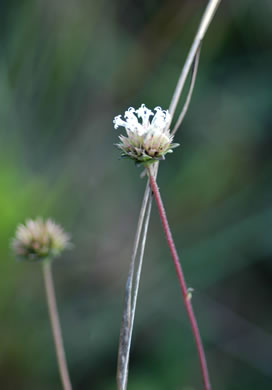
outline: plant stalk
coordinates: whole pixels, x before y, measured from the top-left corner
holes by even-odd
[[[144,217],[146,214],[144,233],[142,237],[141,257],[139,261],[138,268],[140,271],[146,238],[147,229],[150,219],[150,212],[146,215],[148,204],[148,199],[150,199],[150,193],[146,189],[144,196],[138,223],[132,257],[131,266],[126,287],[125,302],[120,337],[118,358],[117,381],[118,390],[126,390],[127,386],[128,370],[128,363],[130,351],[130,347],[133,325],[132,316],[134,319],[138,289],[138,285],[134,290],[133,309],[131,309],[131,301],[133,285],[133,278],[136,256],[138,252],[143,225]],[[174,134],[183,120],[188,108],[193,90],[196,75],[198,67],[198,63],[201,43],[212,20],[215,12],[221,0],[209,0],[208,4],[205,11],[196,34],[194,40],[183,67],[178,81],[169,107],[169,111],[173,118],[179,100],[187,77],[193,63],[194,63],[191,83],[185,104],[174,128]],[[154,165],[154,174],[157,176],[159,164]],[[134,312],[133,317],[131,312]],[[210,387],[205,388],[209,389]]]
[[[152,198],[150,195],[151,192],[148,180],[140,212],[135,240],[126,287],[125,292],[125,296],[119,344],[118,356],[117,379],[117,390],[127,390],[128,371],[130,351],[132,336],[139,286],[146,241],[152,204]],[[154,174],[156,178],[157,172],[158,164],[153,164]],[[141,245],[139,253],[138,252],[141,237]],[[137,255],[138,255],[137,265],[136,263]]]
[[[173,116],[175,111],[183,89],[188,74],[191,68],[192,64],[194,60],[208,28],[219,5],[222,0],[210,0],[207,6],[203,15],[198,29],[191,47],[183,67],[178,81],[175,90],[169,107],[169,111],[173,118]]]
[[[185,116],[188,110],[192,96],[195,84],[199,61],[201,46],[199,46],[199,48],[196,54],[192,68],[192,76],[190,85],[186,99],[184,105],[175,125],[171,133],[173,135],[175,135]]]
[[[136,305],[132,307],[132,295],[136,293],[136,297],[138,291],[135,292],[134,280],[135,266],[138,250],[140,240],[145,217],[146,213],[146,209],[149,197],[150,191],[148,184],[147,184],[144,196],[138,221],[137,231],[138,233],[135,238],[134,247],[131,259],[129,271],[125,291],[125,295],[120,335],[118,355],[117,380],[117,386],[118,390],[125,390],[127,386],[128,370],[129,355],[134,315]],[[134,305],[134,298],[133,303]]]
[[[54,285],[52,276],[51,263],[49,262],[43,262],[43,272],[46,294],[47,303],[54,341],[55,347],[58,366],[63,388],[65,390],[72,390],[72,387],[69,375],[66,359],[63,342],[62,335],[59,318],[56,301]]]
[[[160,217],[163,228],[170,251],[174,264],[179,283],[183,298],[187,314],[188,315],[193,335],[196,345],[201,368],[204,386],[204,390],[211,390],[209,376],[205,354],[199,330],[196,319],[191,302],[190,290],[187,289],[186,283],[181,265],[179,259],[168,222],[166,214],[157,184],[155,179],[149,167],[146,168],[149,176],[149,181],[156,203]]]

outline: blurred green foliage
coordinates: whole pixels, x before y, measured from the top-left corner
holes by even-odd
[[[142,194],[145,184],[139,177],[140,171],[132,163],[119,160],[119,151],[113,147],[119,133],[113,130],[112,118],[131,106],[168,107],[177,79],[205,6],[205,0],[101,1],[73,1],[2,0],[0,19],[1,56],[0,61],[0,319],[0,389],[57,390],[60,386],[39,264],[15,263],[8,246],[17,224],[28,217],[51,216],[73,235],[74,249],[54,263],[54,276],[68,361],[75,390],[115,390],[116,361],[124,288]],[[222,390],[271,390],[272,374],[271,256],[272,252],[271,110],[272,94],[272,6],[270,0],[239,2],[231,0],[222,2],[203,44],[197,81],[190,109],[176,137],[181,146],[162,163],[158,180],[189,285],[194,287],[193,301],[207,352],[213,388]],[[163,237],[157,212],[153,210],[147,245],[133,340],[129,385],[130,390],[194,390],[202,387],[195,348],[184,311],[169,254]]]

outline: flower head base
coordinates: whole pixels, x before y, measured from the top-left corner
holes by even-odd
[[[48,259],[52,259],[60,254],[65,249],[70,248],[69,235],[65,233],[61,226],[57,224],[50,219],[44,221],[40,217],[35,220],[28,219],[25,224],[20,224],[17,228],[16,233],[11,245],[15,254],[18,258],[31,261],[35,261]]]
[[[121,142],[117,145],[122,151],[122,157],[127,157],[132,159],[139,163],[150,163],[159,160],[164,159],[165,154],[171,153],[173,148],[179,146],[179,144],[172,143],[173,137],[170,133],[168,126],[170,122],[171,117],[168,111],[162,110],[159,106],[154,109],[155,113],[143,105],[136,111],[132,106],[126,111],[124,116],[125,120],[121,119],[121,115],[115,117],[113,121],[116,130],[120,125],[126,129],[127,137],[120,134],[119,138]],[[152,120],[150,122],[150,116],[153,116]]]

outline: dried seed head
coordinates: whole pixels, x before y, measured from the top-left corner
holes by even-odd
[[[25,223],[18,226],[16,232],[15,237],[12,241],[11,246],[17,258],[31,261],[35,261],[47,259],[52,259],[60,254],[65,249],[70,248],[70,236],[66,233],[64,231],[61,226],[49,219],[45,221],[41,217],[34,220],[29,219]]]
[[[155,162],[153,161],[164,159],[165,154],[171,153],[173,148],[179,146],[179,144],[172,143],[173,137],[170,133],[168,126],[171,118],[169,112],[158,107],[154,108],[155,114],[143,104],[137,111],[132,106],[126,111],[124,116],[125,120],[121,119],[121,115],[115,117],[113,121],[116,130],[120,125],[126,129],[127,137],[120,134],[119,138],[121,142],[117,145],[122,151],[122,157],[128,157],[134,160],[138,163],[144,163]],[[153,120],[148,119],[153,115]]]

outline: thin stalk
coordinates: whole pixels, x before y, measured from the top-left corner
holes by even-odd
[[[72,390],[72,387],[67,366],[66,358],[64,349],[62,336],[59,318],[56,301],[54,285],[52,276],[51,263],[49,262],[43,262],[43,272],[48,308],[51,324],[55,347],[58,366],[63,388],[65,390]]]
[[[150,191],[149,185],[147,184],[144,195],[140,212],[138,222],[136,234],[133,249],[128,276],[126,284],[124,301],[124,305],[120,333],[118,356],[117,379],[117,386],[118,390],[122,390],[126,388],[127,378],[128,373],[129,346],[130,330],[132,326],[131,313],[132,312],[131,305],[133,289],[133,284],[135,268],[135,264],[143,225],[146,212],[146,209],[149,197]]]
[[[190,292],[187,288],[186,283],[181,265],[179,259],[168,222],[166,214],[157,184],[155,179],[149,167],[147,167],[149,178],[150,185],[154,196],[160,217],[163,228],[170,251],[174,264],[179,283],[183,298],[187,314],[189,318],[190,323],[198,354],[203,380],[205,390],[211,390],[207,365],[205,354],[199,330],[196,319],[191,302]]]
[[[124,305],[120,335],[118,355],[117,380],[117,390],[124,390],[127,388],[128,372],[128,368],[131,344],[134,321],[141,273],[145,247],[146,240],[149,223],[152,204],[152,198],[149,193],[151,193],[148,181],[147,184],[143,199],[139,217],[136,235],[134,245],[130,266],[125,292],[125,298]],[[142,235],[141,249],[139,256],[135,279],[134,281],[135,266],[141,235]],[[157,164],[154,164],[154,175],[157,176]]]
[[[202,41],[211,22],[218,6],[222,0],[210,0],[207,6],[202,18],[197,32],[187,57],[179,78],[169,107],[169,111],[173,118],[173,116],[175,111],[183,89],[184,85],[193,62],[195,58]]]
[[[131,314],[131,320],[130,325],[128,331],[128,340],[126,352],[124,362],[122,383],[120,383],[119,387],[121,390],[125,390],[127,387],[128,373],[128,369],[130,352],[131,344],[133,329],[136,307],[140,280],[143,261],[147,232],[149,224],[149,219],[151,211],[152,202],[152,198],[150,195],[147,208],[146,217],[143,229],[143,235],[140,252],[138,265],[137,270],[135,277],[135,284],[133,294]]]
[[[193,91],[195,84],[196,77],[198,69],[199,60],[201,47],[199,47],[194,60],[193,64],[192,75],[190,85],[186,99],[184,105],[176,123],[171,133],[173,135],[174,135],[183,121],[184,118],[188,110],[190,103]]]

